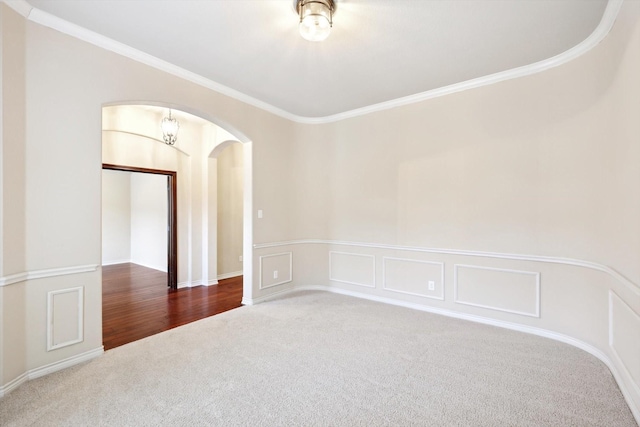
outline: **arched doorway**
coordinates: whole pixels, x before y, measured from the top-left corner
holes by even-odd
[[[178,182],[176,198],[177,218],[177,287],[193,289],[217,284],[218,253],[216,228],[209,221],[212,216],[217,218],[212,209],[216,207],[210,203],[212,198],[216,202],[217,191],[208,184],[210,154],[220,150],[232,141],[241,145],[243,161],[242,175],[243,187],[241,218],[242,235],[241,254],[241,267],[242,277],[239,304],[242,299],[251,299],[252,281],[252,217],[251,142],[240,133],[234,133],[209,120],[172,105],[172,115],[181,123],[177,142],[173,146],[163,143],[160,123],[169,110],[163,106],[133,103],[120,103],[103,107],[103,140],[102,147],[103,163],[124,167],[133,167],[174,171]]]

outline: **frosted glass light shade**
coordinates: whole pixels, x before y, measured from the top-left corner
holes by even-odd
[[[333,0],[299,0],[297,6],[300,18],[299,30],[302,37],[307,40],[312,41],[320,41],[324,40],[329,36],[332,26]]]

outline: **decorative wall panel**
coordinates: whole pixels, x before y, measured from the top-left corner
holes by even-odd
[[[54,350],[84,341],[84,287],[75,287],[72,288],[53,291],[48,292],[48,296],[47,315],[48,319],[47,332],[47,351]]]
[[[615,293],[610,290],[609,295],[609,343],[612,349],[627,370],[637,386],[640,387],[640,315],[636,312]]]
[[[376,288],[375,273],[375,259],[374,255],[330,251],[330,258],[329,279],[333,281],[372,288]]]
[[[259,285],[260,289],[264,289],[284,284],[292,281],[292,252],[287,252],[281,253],[260,256],[260,281]]]
[[[540,317],[540,273],[524,271],[456,264],[454,268],[454,297],[456,303],[479,307],[534,317]]]
[[[435,262],[403,258],[383,257],[383,288],[390,291],[436,299],[444,300],[444,264],[440,262]]]

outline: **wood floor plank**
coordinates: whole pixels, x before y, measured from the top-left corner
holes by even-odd
[[[166,273],[134,264],[127,263],[102,267],[103,289],[102,293],[103,325],[103,343],[105,351],[142,338],[241,306],[242,292],[242,276],[221,280],[217,286],[202,286],[172,290],[167,287],[167,277]]]

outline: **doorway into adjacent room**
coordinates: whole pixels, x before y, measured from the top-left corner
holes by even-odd
[[[173,116],[181,123],[176,144],[165,144],[159,126],[167,112],[166,108],[148,105],[127,104],[103,107],[103,251],[102,284],[103,310],[103,345],[106,350],[197,320],[241,306],[243,297],[251,298],[251,168],[251,143],[244,138],[238,138],[212,122],[173,108]],[[107,187],[112,180],[116,182],[118,190]],[[112,227],[110,222],[123,228]]]
[[[119,165],[103,164],[103,214],[102,237],[103,246],[102,266],[108,266],[118,264],[129,263],[145,267],[165,273],[167,286],[172,289],[177,289],[177,218],[176,197],[177,191],[176,172]]]

